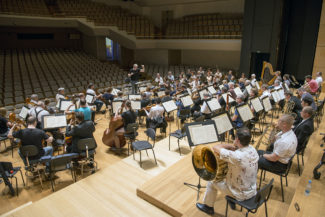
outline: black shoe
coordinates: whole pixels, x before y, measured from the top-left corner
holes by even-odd
[[[208,213],[206,214],[213,215],[214,213],[214,208],[212,207],[210,207],[204,204],[198,203],[196,203],[196,207],[203,212]]]
[[[231,209],[234,210],[236,209],[236,204],[234,202],[230,201],[228,201]]]

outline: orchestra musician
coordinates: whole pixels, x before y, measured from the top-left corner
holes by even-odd
[[[228,91],[233,99],[236,99],[237,96],[236,95],[235,90],[234,92],[235,84],[233,82],[229,82],[228,84],[229,88]]]
[[[155,82],[156,82],[158,86],[160,86],[164,85],[164,81],[162,77],[161,78],[160,73],[157,73],[155,80]]]
[[[312,102],[311,106],[316,112],[317,108],[316,104],[313,97],[310,93],[309,93],[302,87],[298,89],[298,93],[300,97],[300,98],[302,102],[304,98],[310,98]]]
[[[21,146],[25,146],[29,145],[36,146],[39,151],[39,153],[37,156],[28,158],[31,160],[39,159],[46,156],[52,156],[53,154],[53,150],[52,146],[43,147],[42,142],[45,141],[49,144],[53,141],[53,137],[51,137],[44,132],[44,131],[40,129],[36,129],[37,121],[36,117],[32,116],[29,116],[27,120],[27,128],[18,130],[19,131],[14,131],[16,126],[16,124],[13,125],[8,134],[9,139],[10,138],[17,138],[21,140]],[[27,163],[25,157],[20,153],[19,149],[18,152],[24,163],[27,167]]]
[[[93,122],[89,119],[90,120],[85,120],[85,117],[83,112],[77,112],[76,111],[75,116],[76,123],[73,123],[73,119],[67,127],[66,130],[66,136],[68,137],[72,137],[72,144],[68,146],[67,145],[66,151],[69,153],[79,153],[78,147],[77,145],[79,140],[81,139],[90,138],[94,138],[93,135],[94,130],[95,132],[95,127]],[[75,125],[75,126],[72,125],[76,124]]]
[[[305,79],[309,86],[311,95],[312,94],[315,94],[318,90],[319,86],[318,88],[318,84],[316,80],[312,79],[312,76],[311,75],[307,75],[305,78]]]
[[[113,101],[123,101],[124,100],[123,97],[124,93],[121,91],[120,90],[117,94],[117,95],[116,99],[115,97]]]
[[[219,144],[213,147],[213,150],[220,158],[228,163],[228,171],[225,179],[221,181],[208,181],[207,188],[203,199],[203,203],[197,203],[196,205],[198,209],[210,215],[214,215],[214,205],[219,191],[225,194],[233,197],[237,200],[241,201],[249,199],[256,195],[256,189],[257,185],[256,183],[259,157],[254,147],[250,145],[251,135],[249,128],[242,128],[237,130],[234,144]],[[230,203],[230,208],[235,209],[235,203]]]
[[[316,75],[316,79],[315,79],[317,83],[319,88],[321,88],[323,82],[322,73],[323,72],[317,72]]]
[[[167,79],[171,82],[174,82],[175,78],[174,80],[174,76],[170,70],[168,73]]]
[[[303,108],[307,106],[311,106],[313,101],[312,100],[311,98],[307,97],[306,97],[302,99],[301,104]]]
[[[281,131],[275,136],[275,141],[272,148],[271,144],[269,151],[259,150],[258,149],[258,153],[260,157],[258,163],[259,168],[268,171],[278,173],[283,173],[286,171],[289,160],[295,155],[297,146],[297,138],[295,134],[292,129],[294,121],[293,115],[285,114],[280,117],[278,121],[277,126]]]
[[[113,89],[114,88],[110,87],[106,89],[105,88],[105,92],[102,96],[102,100],[103,99],[107,109],[108,105],[112,105],[112,101],[114,100],[114,95],[112,93]]]
[[[86,92],[86,94],[89,94],[94,96],[92,104],[93,103],[96,107],[96,112],[99,112],[101,110],[102,106],[104,103],[99,99],[101,96],[101,94],[97,95],[94,89],[94,86],[91,82],[88,86],[88,88]],[[106,111],[101,112],[104,114],[105,112]]]
[[[132,94],[136,94],[137,92],[137,85],[136,83],[138,82],[140,75],[140,69],[139,69],[137,64],[135,64],[134,63],[133,68],[130,69],[130,74],[129,72],[128,76],[130,79],[131,84],[132,88]]]
[[[231,118],[236,128],[240,128],[243,127],[244,124],[243,121],[239,115],[238,111],[236,108],[234,114],[232,117],[233,118]],[[238,94],[236,100],[237,106],[240,106],[244,104],[244,99],[245,99],[243,94]],[[233,129],[232,131],[231,129],[230,133],[233,137],[234,136]]]
[[[58,93],[56,95],[56,102],[59,103],[60,99],[65,99],[65,95],[64,97],[65,93],[65,89],[62,87],[61,86],[58,90]]]
[[[261,87],[262,93],[261,98],[260,96],[261,99],[265,97],[270,97],[271,95],[268,89],[268,88],[267,84],[263,84]]]
[[[302,121],[293,129],[295,130],[293,130],[297,138],[298,143],[297,144],[297,153],[299,153],[304,147],[303,148],[304,143],[309,136],[311,136],[314,131],[314,124],[313,117],[314,111],[312,107],[310,106],[305,106],[301,112]]]
[[[255,74],[251,74],[251,80],[250,81],[251,85],[255,87],[256,85],[257,80],[256,79],[256,75]]]
[[[203,103],[200,111],[201,113],[201,114],[205,116],[205,119],[210,119],[211,117],[211,111],[208,106],[207,101],[210,97],[210,94],[205,92],[203,95],[205,97],[202,99]]]
[[[285,94],[284,92],[287,101],[291,101],[294,102],[294,106],[292,110],[293,113],[297,114],[297,118],[296,121],[300,121],[301,120],[300,117],[300,112],[302,109],[301,102],[296,96],[295,97],[291,91],[285,91]]]
[[[126,131],[128,124],[136,123],[137,116],[133,109],[132,108],[130,99],[129,101],[128,99],[125,103],[124,109],[122,115],[121,113],[122,120],[123,118],[124,128],[124,132]]]
[[[37,127],[38,129],[42,129],[41,128],[42,117],[45,115],[50,115],[50,113],[45,109],[45,105],[43,101],[38,101],[37,105],[33,108],[30,109],[28,115],[29,113],[29,116],[35,117],[37,122],[36,128]]]
[[[11,127],[13,126],[11,122],[7,120],[6,115],[7,114],[7,110],[4,108],[0,108],[0,137],[7,137],[8,134]]]
[[[92,120],[92,112],[90,108],[89,108],[85,99],[80,99],[80,108],[73,110],[75,111],[70,111],[71,106],[72,106],[74,105],[70,105],[66,110],[65,113],[68,114],[79,112],[83,113],[84,117],[83,115],[83,120],[87,121]]]
[[[155,129],[161,125],[163,125],[163,129],[166,130],[167,124],[163,118],[164,112],[165,111],[162,105],[161,104],[161,100],[162,99],[158,98],[155,100],[156,104],[155,106],[151,107],[149,113],[146,109],[145,111],[147,115],[146,123],[146,127]]]

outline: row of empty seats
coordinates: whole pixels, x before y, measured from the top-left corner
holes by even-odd
[[[0,13],[37,16],[58,16],[57,10],[61,13],[59,17],[82,17],[95,24],[101,26],[115,26],[122,30],[139,38],[147,39],[158,38],[207,38],[237,39],[242,37],[242,31],[243,21],[242,14],[214,14],[192,15],[169,21],[164,29],[157,28],[150,19],[144,16],[133,14],[127,10],[117,6],[110,6],[104,3],[94,2],[90,0],[51,0],[55,3],[49,4],[46,0],[0,0]],[[53,10],[52,4],[54,4],[56,9]]]
[[[26,97],[30,97],[31,93],[37,93],[41,99],[54,97],[59,87],[65,87],[67,93],[75,93],[84,91],[89,83],[93,83],[98,87],[105,87],[121,85],[128,74],[116,65],[106,62],[104,63],[89,55],[81,51],[66,49],[7,49],[5,50],[0,50],[0,77],[2,78],[0,84],[0,106],[6,105],[10,105],[24,102]]]

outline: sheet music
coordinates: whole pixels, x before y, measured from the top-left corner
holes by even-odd
[[[224,86],[222,83],[220,86],[219,84],[219,89],[221,90]]]
[[[190,88],[187,88],[187,91],[189,95],[192,95],[192,92]]]
[[[93,102],[94,98],[94,96],[92,95],[87,94],[85,100],[86,98],[86,102],[90,104],[91,103]]]
[[[168,113],[172,111],[177,110],[177,107],[174,101],[172,100],[168,101],[163,103],[162,104],[166,111]]]
[[[260,90],[260,86],[258,82],[256,81],[255,83],[258,90]]]
[[[192,99],[190,95],[184,97],[183,98],[182,96],[181,101],[184,107],[186,107],[190,106],[194,104]]]
[[[238,97],[238,95],[242,95],[243,93],[239,87],[236,87],[234,90],[235,93]]]
[[[217,93],[217,92],[213,86],[210,86],[207,88],[211,95],[212,94],[213,95]]]
[[[131,100],[131,105],[132,109],[136,110],[140,110],[141,108],[141,101],[133,100]]]
[[[112,104],[112,108],[113,106],[112,111],[114,113],[116,113],[117,112],[120,107],[121,109],[121,106],[123,102],[121,101],[113,101]]]
[[[164,91],[160,91],[158,92],[157,93],[158,97],[160,97],[165,96],[165,92]]]
[[[58,110],[62,111],[66,111],[69,106],[72,105],[69,110],[70,111],[74,111],[76,109],[74,103],[73,105],[72,101],[61,100],[60,103],[60,109]]]
[[[191,136],[193,135],[193,131],[195,131],[195,129],[202,126],[202,124],[198,124],[196,125],[192,125],[188,126],[189,134],[190,132],[190,137],[191,139],[193,144],[196,144],[195,137]]]
[[[250,108],[246,103],[245,105],[238,107],[237,106],[237,110],[240,116],[243,121],[244,122],[245,122],[252,119],[253,117],[254,119],[254,116]]]
[[[27,115],[28,115],[29,109],[27,107],[23,106],[19,114],[20,117],[24,119],[26,119]]]
[[[145,86],[143,87],[139,87],[139,91],[141,92],[145,92],[147,87]]]
[[[54,128],[58,128],[65,127],[67,124],[66,117],[65,115],[61,115],[59,116],[44,116],[44,129]]]
[[[204,97],[205,92],[206,93],[210,93],[205,89],[200,91],[199,92],[200,98],[203,99]]]
[[[131,93],[130,95],[128,95],[129,100],[141,100],[141,95],[135,94],[132,95]]]
[[[272,107],[269,97],[266,97],[262,99],[263,104],[265,112],[266,111],[267,112],[272,109]]]
[[[277,91],[272,91],[271,94],[273,98],[274,101],[276,102],[280,101],[280,97]]]
[[[259,112],[259,111],[263,110],[263,106],[261,102],[258,97],[256,97],[252,99],[251,102],[252,105],[255,111],[255,112]]]
[[[215,98],[210,99],[212,100],[207,101],[207,103],[211,111],[212,112],[217,110],[221,108],[221,105],[220,105],[218,100]]]
[[[285,89],[281,88],[277,90],[278,94],[280,98],[280,100],[281,100],[285,99],[284,90]]]
[[[211,119],[214,120],[216,125],[217,129],[219,135],[224,133],[232,129],[233,127],[231,121],[228,116],[227,113],[226,113],[219,115]]]
[[[252,86],[250,85],[248,85],[245,87],[248,93],[249,95],[252,88]]]
[[[223,93],[225,94],[222,94],[222,96],[225,102],[227,102],[227,93]],[[229,97],[229,103],[235,102],[234,101],[234,100],[230,95]]]
[[[210,143],[218,141],[217,133],[213,124],[209,124],[211,125],[204,125],[196,127],[191,128],[190,132],[191,136],[191,139],[194,145],[196,145]]]

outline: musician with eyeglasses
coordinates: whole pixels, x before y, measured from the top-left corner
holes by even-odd
[[[312,104],[311,105],[314,110],[318,109],[317,108],[316,104],[312,95],[305,90],[306,89],[302,87],[298,89],[298,93],[300,97],[300,98],[302,102],[304,98],[310,98],[312,100]]]
[[[309,86],[311,94],[315,94],[317,92],[319,87],[317,81],[311,78],[313,77],[311,75],[307,75],[305,78],[305,79]]]
[[[216,155],[220,156],[220,159],[226,161],[228,164],[228,171],[225,179],[220,181],[212,181],[208,182],[205,194],[203,199],[203,203],[197,203],[196,205],[198,209],[210,215],[214,215],[214,205],[219,191],[225,194],[233,197],[240,201],[249,199],[256,195],[256,182],[258,167],[258,163],[259,157],[254,147],[250,145],[251,137],[250,129],[243,127],[245,128],[238,129],[235,137],[234,144],[220,144],[213,147],[213,150]],[[230,203],[230,208],[235,209],[235,203]]]
[[[297,138],[292,128],[294,121],[293,116],[289,114],[285,114],[280,117],[278,121],[277,126],[281,131],[275,135],[275,141],[273,145],[267,151],[261,150],[257,150],[260,157],[258,163],[259,168],[268,171],[277,173],[281,173],[285,172],[290,159],[295,155],[298,142],[297,143]]]
[[[310,136],[311,136],[314,131],[314,124],[313,117],[314,111],[312,107],[310,106],[305,106],[301,112],[302,121],[294,128],[294,132],[297,138],[298,143],[297,146],[297,153],[298,153],[304,148],[303,146],[306,139]]]

